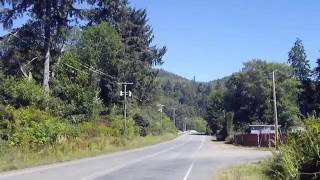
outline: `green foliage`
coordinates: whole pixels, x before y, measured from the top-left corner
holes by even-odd
[[[320,119],[314,116],[311,116],[309,117],[305,120],[306,124],[306,128],[309,129],[315,129],[320,130]]]
[[[139,132],[140,136],[146,136],[148,133],[150,126],[150,122],[145,118],[143,114],[139,113],[136,113],[133,117],[133,119],[135,123],[136,127],[137,125],[139,129]]]
[[[318,173],[320,170],[319,159],[320,161],[320,138],[319,123],[319,119],[311,123],[312,119],[315,120],[315,118],[311,118],[309,124],[306,131],[298,133],[292,134],[287,138],[286,143],[279,147],[279,153],[276,152],[273,159],[269,163],[270,168],[271,170],[270,174],[273,178],[278,179],[311,179],[313,178],[318,179],[319,177],[319,173],[316,178],[314,173]]]
[[[208,102],[206,109],[206,115],[205,117],[211,130],[213,134],[217,134],[223,127],[225,120],[224,115],[225,117],[225,108],[226,104],[224,101],[226,91],[224,86],[220,84],[218,84],[211,93],[209,97]]]
[[[8,77],[4,75],[0,72],[0,79],[1,83],[0,86],[0,104],[9,104],[13,103],[13,95],[12,91],[14,90],[13,86],[14,88],[16,81],[13,77]]]
[[[224,114],[224,118],[223,118],[224,120],[223,127],[219,133],[220,136],[221,134],[221,137],[224,141],[227,137],[229,142],[232,139],[230,139],[233,135],[234,127],[233,122],[233,118],[234,114],[231,112],[227,112],[225,113]]]
[[[13,127],[12,129],[13,124],[12,123],[13,119],[13,115],[8,111],[7,107],[4,106],[0,104],[0,141],[5,140],[7,141],[9,138],[12,132]]]
[[[13,96],[15,100],[15,104],[19,107],[26,106],[35,106],[41,108],[46,107],[46,100],[48,97],[48,96],[45,92],[35,81],[31,80],[22,80],[18,82],[16,86],[14,86],[13,92]]]
[[[300,81],[307,81],[310,77],[311,70],[310,69],[309,60],[307,60],[307,57],[304,48],[300,39],[297,39],[294,44],[294,45],[290,51],[289,54],[288,63],[290,63],[292,68],[293,68],[293,73],[294,77]]]
[[[207,132],[207,122],[203,119],[198,117],[194,117],[193,119],[192,117],[191,123],[189,129],[195,130],[199,132],[203,132],[203,133]]]
[[[8,140],[10,144],[15,146],[30,147],[35,147],[50,144],[54,144],[58,142],[60,136],[65,135],[67,131],[68,125],[67,127],[65,123],[61,123],[59,119],[43,111],[38,110],[33,108],[26,108],[14,109],[10,108],[6,110],[12,114],[12,123],[9,128],[7,125],[6,129],[8,129],[10,133],[8,135]]]
[[[163,120],[163,128],[162,133],[176,133],[176,130],[170,118],[168,117],[164,117]]]
[[[262,163],[252,163],[248,164],[244,164],[233,167],[229,167],[225,169],[219,170],[214,177],[215,180],[268,180],[272,179],[270,177],[266,175],[265,168],[266,168],[264,164]]]
[[[176,119],[176,125],[178,129],[183,130],[184,125],[184,121],[186,117],[192,120],[187,122],[187,127],[192,126],[192,121],[204,117],[208,94],[210,93],[210,88],[211,88],[209,83],[200,83],[186,79],[171,73],[167,72],[163,70],[159,70],[159,75],[158,82],[160,87],[158,92],[159,96],[159,101],[166,106],[163,111],[173,119],[173,107],[177,110],[175,111]]]
[[[77,61],[76,55],[72,52],[67,52],[61,60],[61,63],[55,66],[55,70],[57,74],[54,79],[54,85],[52,89],[53,95],[60,98],[67,105],[68,109],[65,116],[80,121],[86,119],[96,119],[102,109],[102,105],[100,100],[98,96],[98,91],[96,86],[94,86],[90,80],[92,75],[85,71],[78,71],[70,68],[69,66],[81,69]]]
[[[108,136],[112,136],[114,131],[113,129],[105,124],[101,123],[93,122],[84,122],[79,125],[81,136],[84,136],[90,138],[99,137]]]
[[[277,70],[275,82],[276,82],[277,105],[279,122],[284,128],[292,126],[301,123],[298,117],[299,113],[298,99],[297,95],[300,91],[299,82],[291,78],[291,68],[283,64],[270,63],[260,60],[253,60],[246,63],[242,71],[234,74],[223,84],[218,84],[214,89],[209,99],[207,110],[207,115],[206,119],[209,125],[214,132],[222,128],[224,122],[224,112],[233,112],[234,114],[233,122],[237,131],[249,124],[271,124],[273,120],[272,78],[271,75],[272,71]]]
[[[0,75],[0,80],[5,83],[0,85],[0,103],[7,105],[11,105],[16,107],[16,108],[28,106],[32,106],[37,108],[41,110],[45,110],[58,116],[63,116],[67,110],[65,104],[59,99],[54,97],[47,94],[35,80],[30,79],[16,79],[10,76],[6,76]]]

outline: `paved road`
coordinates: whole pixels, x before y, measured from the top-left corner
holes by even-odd
[[[159,180],[211,180],[215,171],[226,166],[233,165],[239,163],[255,161],[259,160],[268,156],[271,152],[254,150],[243,148],[238,148],[220,143],[212,142],[210,137],[198,135],[183,135],[178,138],[169,142],[145,148],[128,151],[107,155],[75,161],[68,162],[16,171],[9,172],[0,174],[0,180],[82,180]]]

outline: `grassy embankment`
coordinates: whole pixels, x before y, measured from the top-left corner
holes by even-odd
[[[76,139],[63,144],[59,144],[52,146],[47,146],[36,151],[27,149],[23,150],[16,148],[0,146],[0,171],[6,171],[25,168],[30,167],[41,165],[78,159],[110,153],[142,147],[155,144],[173,139],[178,135],[168,133],[158,136],[135,137],[130,140],[118,139],[107,137],[100,137],[88,139]]]
[[[224,169],[220,171],[215,175],[214,180],[270,180],[270,179],[266,174],[266,168],[264,164],[262,163],[254,163],[252,164],[247,164],[231,167]]]

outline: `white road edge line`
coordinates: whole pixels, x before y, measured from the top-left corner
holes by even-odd
[[[150,148],[154,148],[160,146],[164,144],[168,144],[182,138],[184,136],[182,135],[172,140],[149,146],[135,149],[108,154],[85,158],[84,159],[68,161],[64,162],[59,162],[42,166],[34,167],[18,170],[11,171],[5,172],[1,172],[0,175],[0,179],[6,178],[8,177],[17,176],[25,174],[35,173],[36,172],[40,172],[46,170],[68,166],[91,161],[103,159],[109,157],[127,154],[133,152],[135,152],[143,150]]]
[[[194,159],[191,164],[186,174],[183,179],[183,180],[187,180],[191,172],[193,167],[196,160],[195,157],[194,158]],[[202,141],[199,147],[195,153],[194,156],[199,152],[203,146],[205,141],[206,137],[204,137],[203,136]]]

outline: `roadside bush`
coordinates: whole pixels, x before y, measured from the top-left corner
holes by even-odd
[[[60,137],[68,134],[70,126],[66,124],[61,122],[57,117],[52,116],[48,113],[31,107],[26,107],[28,108],[12,109],[8,110],[12,113],[12,123],[8,130],[11,131],[9,135],[8,140],[10,144],[16,146],[31,147],[35,147],[43,145],[53,144],[57,143]]]
[[[309,129],[316,129],[320,130],[320,119],[314,116],[311,116],[307,118],[306,121],[306,128]]]
[[[292,134],[288,137],[286,144],[279,147],[279,152],[274,154],[274,158],[270,162],[270,174],[273,178],[278,179],[320,179],[320,174],[313,174],[319,172],[320,172],[320,130],[314,125],[319,123],[310,123],[313,125],[308,125],[306,131],[304,132]]]
[[[102,123],[90,122],[84,122],[80,124],[80,131],[82,136],[90,137],[94,137],[111,136],[113,132],[113,130],[111,128]]]
[[[142,136],[147,136],[148,134],[148,129],[150,126],[150,125],[149,121],[142,116],[142,115],[137,113],[137,114],[134,115],[133,119],[135,123],[135,124],[139,129],[139,135]]]
[[[163,132],[168,133],[176,133],[177,130],[176,129],[174,125],[169,117],[165,117],[164,119],[163,117]]]
[[[19,80],[15,86],[14,88],[13,95],[13,96],[15,100],[15,104],[17,107],[28,106],[42,107],[46,107],[46,101],[48,98],[48,96],[44,90],[44,89],[39,86],[35,81],[31,80]]]
[[[0,73],[0,104],[4,104],[5,105],[10,104],[12,103],[13,95],[12,93],[14,85],[15,85],[16,81],[13,77],[8,77]]]
[[[15,79],[9,76],[5,76],[0,74],[0,82],[1,80],[0,89],[0,104],[11,105],[17,108],[29,106],[37,107],[35,108],[46,111],[58,116],[64,116],[68,112],[70,108],[69,108],[59,99],[51,96],[47,94],[41,86],[35,80],[21,79]]]
[[[12,115],[9,111],[8,113],[7,107],[0,105],[0,140],[8,140],[10,133],[11,133],[11,129],[12,123],[11,123],[13,119]]]

